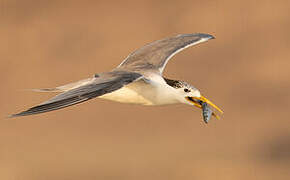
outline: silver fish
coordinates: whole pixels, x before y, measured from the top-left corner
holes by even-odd
[[[200,103],[202,107],[202,111],[203,119],[205,123],[208,123],[211,118],[212,114],[213,116],[213,111],[209,105],[205,102],[200,102]]]

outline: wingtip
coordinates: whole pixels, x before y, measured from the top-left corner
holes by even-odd
[[[182,37],[186,37],[195,36],[209,40],[210,39],[214,39],[216,38],[212,35],[204,33],[194,33],[190,34],[180,34],[177,36]]]
[[[14,118],[19,116],[19,114],[12,114],[5,117],[7,118],[5,119],[9,119]]]
[[[15,118],[17,117],[29,115],[30,114],[26,114],[26,111],[24,111],[19,113],[13,114],[11,114],[5,117],[8,119]]]
[[[211,39],[215,39],[215,37],[213,35],[200,33],[198,35],[202,38]]]
[[[10,119],[16,117],[16,114],[10,114],[12,115],[8,115],[4,118],[6,119]]]
[[[217,39],[212,35],[210,35],[210,39]]]

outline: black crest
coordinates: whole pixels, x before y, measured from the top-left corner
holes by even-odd
[[[166,79],[168,78],[163,77],[167,84],[172,87],[176,88],[176,89],[184,87],[183,86],[183,85],[180,81],[176,80]]]

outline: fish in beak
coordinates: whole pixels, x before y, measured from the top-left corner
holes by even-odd
[[[203,96],[199,97],[187,97],[187,100],[193,104],[195,106],[201,109],[202,109],[203,113],[203,118],[205,123],[208,123],[212,115],[218,119],[220,119],[220,117],[214,112],[213,111],[210,107],[212,107],[218,111],[222,114],[223,112],[222,110],[209,100]]]

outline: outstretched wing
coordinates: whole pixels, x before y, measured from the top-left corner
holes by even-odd
[[[129,55],[117,68],[124,69],[136,72],[144,72],[148,71],[157,73],[162,74],[163,71],[169,59],[177,53],[188,47],[207,41],[214,38],[212,35],[206,34],[197,33],[195,34],[183,34],[153,42],[137,50]]]
[[[24,116],[42,113],[51,111],[67,107],[76,104],[83,102],[88,100],[114,91],[121,88],[125,85],[137,80],[143,76],[141,74],[122,71],[111,71],[113,72],[103,73],[96,77],[95,80],[85,85],[77,87],[60,94],[45,102],[20,113],[11,115],[10,117]]]

